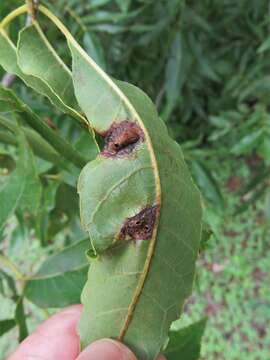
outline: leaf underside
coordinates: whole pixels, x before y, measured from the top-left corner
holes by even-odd
[[[82,225],[89,235],[93,252],[97,254],[97,258],[92,261],[82,298],[84,308],[79,325],[79,331],[82,348],[99,338],[110,337],[122,340],[134,351],[140,360],[153,360],[165,344],[171,322],[179,317],[183,303],[191,291],[201,231],[201,216],[200,195],[192,181],[179,146],[170,138],[151,101],[143,92],[134,86],[119,81],[114,82],[89,59],[79,47],[69,42],[73,60],[73,78],[76,96],[79,104],[96,131],[105,137],[105,148],[97,158],[86,165],[80,176],[78,186]],[[138,231],[130,228],[133,220],[152,206],[157,208],[156,217],[150,238],[142,240]],[[130,145],[124,137],[134,137],[131,128],[140,129],[140,137],[135,144]],[[128,222],[127,226],[132,236],[123,238],[123,225]],[[111,148],[120,142],[125,147],[118,152]]]

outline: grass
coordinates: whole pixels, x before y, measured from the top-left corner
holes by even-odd
[[[192,296],[187,305],[187,310],[182,320],[188,323],[196,320],[205,315],[209,318],[202,345],[202,359],[209,360],[215,359],[224,360],[269,360],[270,346],[270,334],[269,330],[270,314],[270,296],[269,292],[270,274],[270,248],[267,239],[268,234],[265,228],[262,215],[264,210],[264,204],[258,204],[241,215],[232,216],[228,214],[235,208],[239,201],[235,193],[227,190],[225,184],[228,180],[229,174],[233,173],[235,178],[245,179],[249,171],[244,163],[240,166],[238,159],[232,167],[224,168],[219,180],[223,181],[224,195],[226,199],[227,208],[223,216],[217,215],[215,211],[208,211],[208,218],[213,227],[215,235],[210,242],[210,247],[205,251],[198,264],[199,272],[196,285]]]

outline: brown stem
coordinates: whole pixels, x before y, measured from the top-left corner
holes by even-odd
[[[26,23],[26,25],[31,25],[34,20],[36,20],[39,4],[39,0],[26,0],[26,4],[28,5],[28,13]]]

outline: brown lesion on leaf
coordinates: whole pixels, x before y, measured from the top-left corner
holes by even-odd
[[[118,123],[113,123],[110,128],[106,133],[101,134],[105,140],[105,145],[103,150],[101,153],[103,156],[108,157],[124,156],[129,154],[136,148],[138,144],[144,141],[144,136],[143,132],[140,127],[136,123],[126,120],[123,121]]]
[[[122,227],[120,233],[120,240],[132,239],[135,240],[147,240],[151,239],[156,219],[158,206],[154,205],[155,206],[148,206],[143,209],[137,214],[133,217],[127,218]]]

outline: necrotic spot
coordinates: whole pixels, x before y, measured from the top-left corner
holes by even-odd
[[[153,230],[156,218],[157,205],[153,206],[150,206],[143,209],[136,215],[127,219],[121,229],[120,234],[120,239],[126,239],[130,238],[136,240],[149,240],[152,236]]]
[[[103,151],[100,153],[104,156],[109,157],[120,156],[124,156],[130,154],[140,142],[144,141],[144,135],[140,127],[135,123],[126,120],[119,123],[114,123],[110,128],[103,136],[105,140],[105,145]]]

